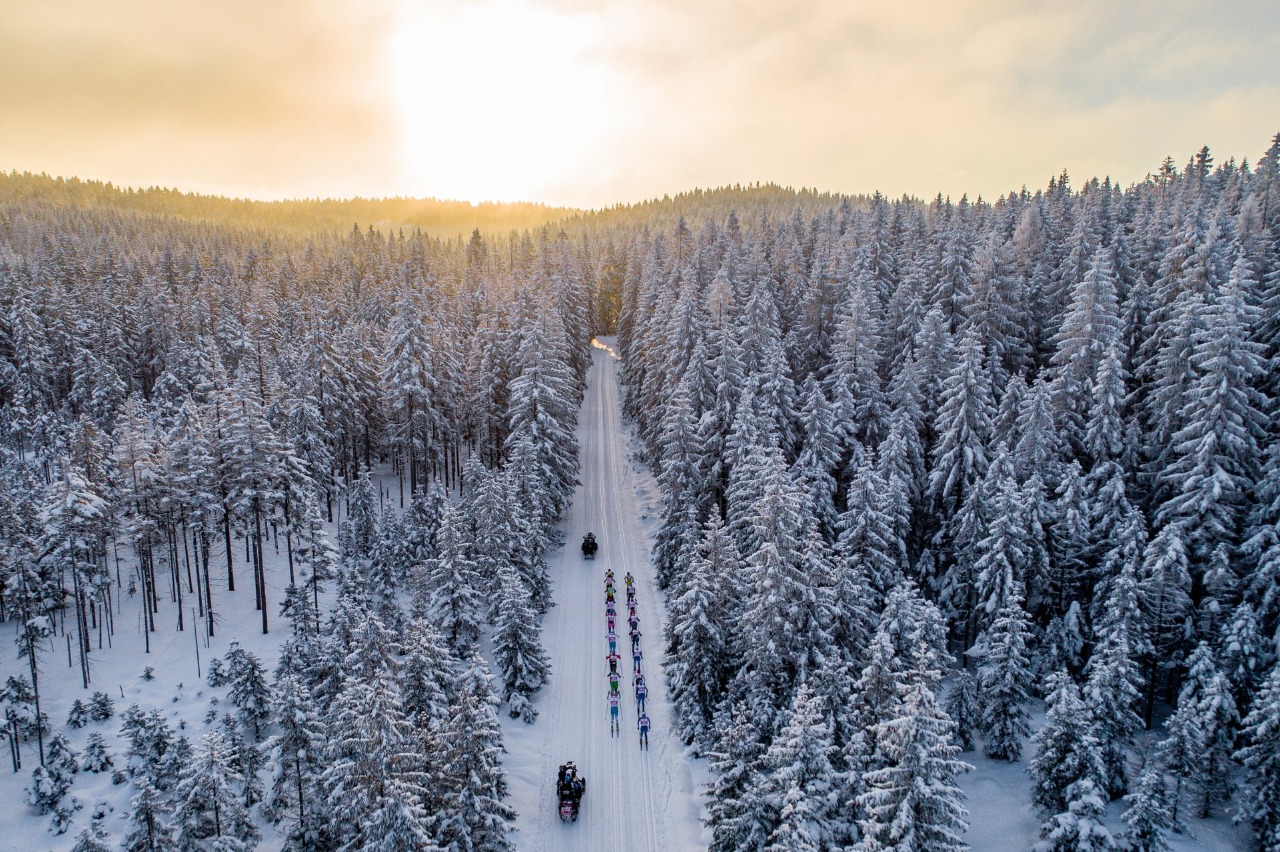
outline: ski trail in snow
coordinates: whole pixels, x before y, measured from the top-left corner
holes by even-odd
[[[652,571],[621,414],[616,355],[607,343],[596,343],[577,432],[580,448],[580,485],[564,518],[565,548],[547,554],[555,604],[543,619],[543,639],[552,663],[551,681],[535,699],[540,716],[532,726],[503,716],[510,803],[518,813],[514,843],[520,850],[582,850],[586,852],[645,850],[661,851],[705,849],[698,796],[682,742],[674,733],[662,662],[663,609]],[[634,689],[626,692],[631,663],[629,638],[620,630],[619,644],[622,699],[619,737],[611,737],[609,727],[604,574],[611,567],[617,580],[619,624],[626,625],[624,575],[634,574],[648,694],[646,708],[651,720],[650,751],[639,750]],[[559,764],[574,759],[587,782],[578,823],[560,823],[554,781]],[[578,546],[587,531],[594,532],[600,546],[595,560],[584,560]]]

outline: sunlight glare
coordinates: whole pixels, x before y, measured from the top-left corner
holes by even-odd
[[[406,0],[399,7],[399,21],[389,47],[402,135],[402,151],[413,194],[464,200],[543,200],[562,203],[573,199],[556,198],[556,189],[571,177],[594,141],[601,137],[608,87],[605,70],[590,49],[599,42],[599,22],[584,14],[565,14],[538,6],[534,0],[481,0],[464,3],[441,3]]]

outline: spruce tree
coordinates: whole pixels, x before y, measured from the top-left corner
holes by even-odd
[[[677,711],[679,728],[687,745],[704,740],[710,732],[715,708],[729,679],[731,665],[728,659],[732,623],[722,607],[723,591],[741,569],[741,560],[716,508],[705,524],[697,553],[682,584],[684,593],[670,601],[666,629],[666,670],[669,693]]]
[[[1191,706],[1199,724],[1201,752],[1192,778],[1200,788],[1200,817],[1208,817],[1214,800],[1226,798],[1230,789],[1228,777],[1232,747],[1239,721],[1237,710],[1228,680],[1217,668],[1213,654],[1207,643],[1201,642],[1189,658],[1187,674],[1178,698],[1179,705],[1186,704]]]
[[[174,848],[173,832],[168,823],[169,809],[165,802],[164,797],[145,775],[135,779],[136,793],[130,801],[128,816],[129,830],[124,838],[122,847],[125,852],[166,852]]]
[[[1280,844],[1280,666],[1274,666],[1253,703],[1253,708],[1242,723],[1240,740],[1242,745],[1235,753],[1235,759],[1244,766],[1246,774],[1238,812],[1239,818],[1249,820],[1254,827],[1260,845],[1264,848],[1273,848]]]
[[[31,786],[28,789],[27,802],[33,806],[39,814],[49,813],[57,807],[71,786],[74,775],[80,770],[80,763],[65,736],[57,733],[49,740],[44,763],[33,771]]]
[[[742,703],[725,708],[717,718],[714,745],[707,753],[713,778],[708,787],[709,814],[706,823],[712,830],[711,850],[718,852],[763,847],[777,815],[777,805],[754,795],[760,784],[761,762],[767,750],[754,716]]]
[[[1015,762],[1021,755],[1023,739],[1030,733],[1028,713],[1026,707],[1032,683],[1032,674],[1028,647],[1031,636],[1030,623],[1022,603],[1020,584],[1016,584],[985,634],[984,653],[978,676],[981,713],[978,724],[983,734],[985,754],[990,758]]]
[[[107,749],[105,740],[100,732],[96,731],[90,733],[81,761],[81,765],[84,771],[96,773],[106,771],[112,768],[114,764],[110,754]]]
[[[540,626],[529,602],[529,595],[518,581],[509,581],[499,591],[498,615],[494,637],[493,654],[502,683],[503,700],[509,702],[512,716],[522,715],[527,723],[536,718],[536,712],[529,703],[529,697],[546,683],[550,674],[550,664],[540,641]]]
[[[1068,789],[1085,779],[1091,782],[1095,791],[1101,789],[1099,781],[1106,773],[1091,717],[1074,682],[1066,672],[1059,672],[1054,678],[1045,722],[1033,737],[1037,752],[1028,767],[1032,778],[1033,802],[1049,815],[1066,813],[1070,802]]]
[[[837,804],[832,757],[835,751],[832,741],[832,725],[822,705],[822,701],[806,682],[796,691],[784,725],[765,754],[762,787],[754,793],[781,804],[765,849],[829,848],[835,835],[833,823],[837,818]]]
[[[971,751],[974,747],[973,735],[979,723],[979,704],[976,678],[969,671],[961,670],[955,674],[945,707],[947,713],[956,724],[956,744],[961,751]]]
[[[279,732],[265,742],[262,747],[271,768],[272,782],[261,811],[273,822],[286,824],[286,849],[304,849],[321,843],[322,835],[324,801],[319,791],[326,732],[312,697],[299,677],[288,671],[277,677],[273,692],[272,710]]]
[[[1087,678],[1083,694],[1097,722],[1096,730],[1106,771],[1104,789],[1113,797],[1125,792],[1128,785],[1128,751],[1142,723],[1137,711],[1141,697],[1142,678],[1138,663],[1139,658],[1148,651],[1138,606],[1138,588],[1132,564],[1127,564],[1110,588],[1102,619],[1095,630],[1095,645],[1086,670]]]
[[[1065,793],[1066,810],[1054,815],[1041,826],[1042,841],[1034,846],[1035,852],[1102,852],[1116,849],[1117,845],[1109,830],[1102,823],[1106,808],[1105,795],[1092,778],[1084,777],[1069,785]]]
[[[183,769],[174,792],[175,811],[173,815],[177,830],[176,843],[180,850],[196,850],[208,846],[251,850],[261,836],[251,820],[240,795],[239,784],[243,779],[233,765],[234,756],[230,745],[219,731],[215,730],[204,735],[191,763]]]
[[[1122,817],[1127,826],[1123,838],[1132,852],[1167,852],[1171,849],[1166,838],[1167,832],[1171,825],[1171,816],[1168,806],[1168,792],[1163,773],[1157,768],[1153,767],[1144,772],[1140,779],[1137,789],[1124,797],[1129,806]]]
[[[474,565],[467,556],[460,513],[447,503],[443,509],[441,525],[437,538],[437,553],[429,566],[428,587],[422,591],[427,603],[426,609],[457,654],[465,656],[478,640],[481,630],[478,580]]]
[[[496,709],[498,702],[486,665],[477,657],[472,657],[457,677],[454,687],[456,699],[452,714],[440,728],[440,819],[436,834],[441,847],[467,850],[505,850],[513,848],[509,835],[515,814],[505,802],[508,791],[500,755],[505,751]]]
[[[953,743],[955,725],[939,705],[930,684],[937,681],[937,672],[921,668],[910,672],[901,688],[897,712],[874,726],[875,746],[883,764],[862,773],[866,791],[857,797],[858,806],[865,815],[859,821],[867,851],[898,849],[961,850],[969,848],[962,838],[968,828],[967,813],[962,804],[965,795],[955,783],[956,776],[972,767],[954,758],[960,749]]]

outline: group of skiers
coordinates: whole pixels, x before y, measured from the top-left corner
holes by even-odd
[[[626,623],[631,644],[631,655],[633,662],[633,683],[638,713],[637,726],[641,748],[647,751],[650,720],[645,709],[648,688],[642,670],[641,634],[636,609],[636,589],[633,576],[628,572],[624,578],[624,584],[628,614]],[[620,677],[618,666],[621,656],[617,651],[618,631],[615,581],[612,569],[607,569],[605,580],[607,639],[609,651],[606,657],[609,667],[609,702],[611,726],[611,735],[620,735]]]
[[[624,584],[627,613],[626,625],[631,644],[633,684],[638,714],[637,723],[640,749],[648,751],[650,720],[645,709],[648,690],[642,670],[641,634],[636,609],[636,589],[633,577],[629,571],[624,578]],[[606,610],[608,653],[606,657],[609,667],[609,702],[612,736],[620,736],[620,682],[619,663],[622,658],[618,651],[618,622],[617,594],[613,569],[607,569],[605,579]],[[573,761],[560,765],[557,780],[557,790],[561,820],[576,821],[585,787],[585,778],[579,775]]]

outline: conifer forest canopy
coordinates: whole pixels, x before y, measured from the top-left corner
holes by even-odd
[[[1041,849],[1168,848],[1169,838],[1223,817],[1264,850],[1280,846],[1280,134],[1254,163],[1198,152],[1128,187],[1067,176],[992,200],[836,195],[763,184],[705,190],[597,211],[404,200],[258,203],[12,173],[0,176],[0,617],[12,638],[0,699],[7,750],[25,796],[0,812],[39,819],[76,849],[251,848],[261,842],[292,849],[515,848],[500,713],[537,725],[539,691],[556,676],[539,622],[556,601],[547,566],[580,475],[577,427],[596,336],[614,335],[636,457],[653,473],[661,498],[650,554],[666,617],[645,648],[662,663],[679,739],[707,765],[702,842],[714,849],[968,849],[963,762],[1021,762],[1030,782],[1001,792],[1014,807],[1034,806]],[[231,623],[277,639],[267,659],[237,643],[202,663],[201,697],[182,725],[94,679],[128,651],[131,678],[209,646]]]

